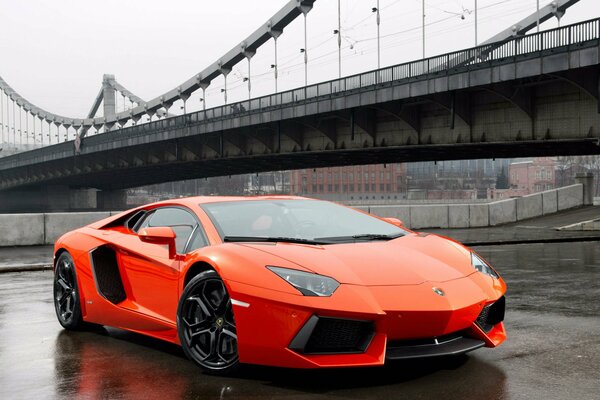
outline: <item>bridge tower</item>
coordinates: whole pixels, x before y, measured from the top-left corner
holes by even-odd
[[[103,107],[104,116],[105,120],[109,121],[114,121],[116,116],[116,97],[115,80],[115,76],[111,74],[104,74],[103,77],[102,87]]]

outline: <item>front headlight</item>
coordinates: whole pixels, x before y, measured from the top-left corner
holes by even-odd
[[[326,276],[309,273],[296,270],[272,266],[267,266],[267,268],[283,279],[304,295],[307,296],[331,296],[340,285],[335,279]]]
[[[471,259],[473,267],[478,271],[482,273],[497,279],[499,278],[499,275],[481,258],[474,253],[471,253]]]

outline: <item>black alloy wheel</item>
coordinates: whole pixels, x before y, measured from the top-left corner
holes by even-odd
[[[56,314],[60,324],[66,329],[75,330],[82,328],[84,324],[82,318],[81,307],[74,261],[69,253],[65,252],[59,256],[55,266],[53,295]]]
[[[183,350],[187,356],[207,372],[222,375],[226,375],[235,371],[239,365],[239,360],[237,348],[237,332],[233,314],[231,299],[223,282],[215,271],[210,270],[201,273],[193,278],[186,286],[179,302],[177,317],[177,324],[179,337]]]

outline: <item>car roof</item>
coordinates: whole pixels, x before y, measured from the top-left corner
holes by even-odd
[[[124,211],[99,221],[90,224],[89,227],[96,229],[100,229],[115,221],[128,215],[132,215],[136,212],[142,209],[152,209],[158,207],[180,205],[191,209],[195,209],[203,204],[222,202],[247,201],[285,200],[318,200],[305,197],[284,195],[263,195],[261,196],[200,196],[175,198],[167,200],[146,204],[130,209]]]
[[[200,196],[176,198],[155,203],[153,205],[169,204],[178,203],[189,206],[192,205],[197,205],[220,202],[249,201],[283,200],[316,200],[307,197],[284,195],[263,195],[259,196]]]

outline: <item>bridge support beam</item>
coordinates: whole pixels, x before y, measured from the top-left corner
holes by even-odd
[[[100,210],[112,211],[119,210],[125,210],[127,207],[127,190],[103,190],[97,192],[97,208]]]

